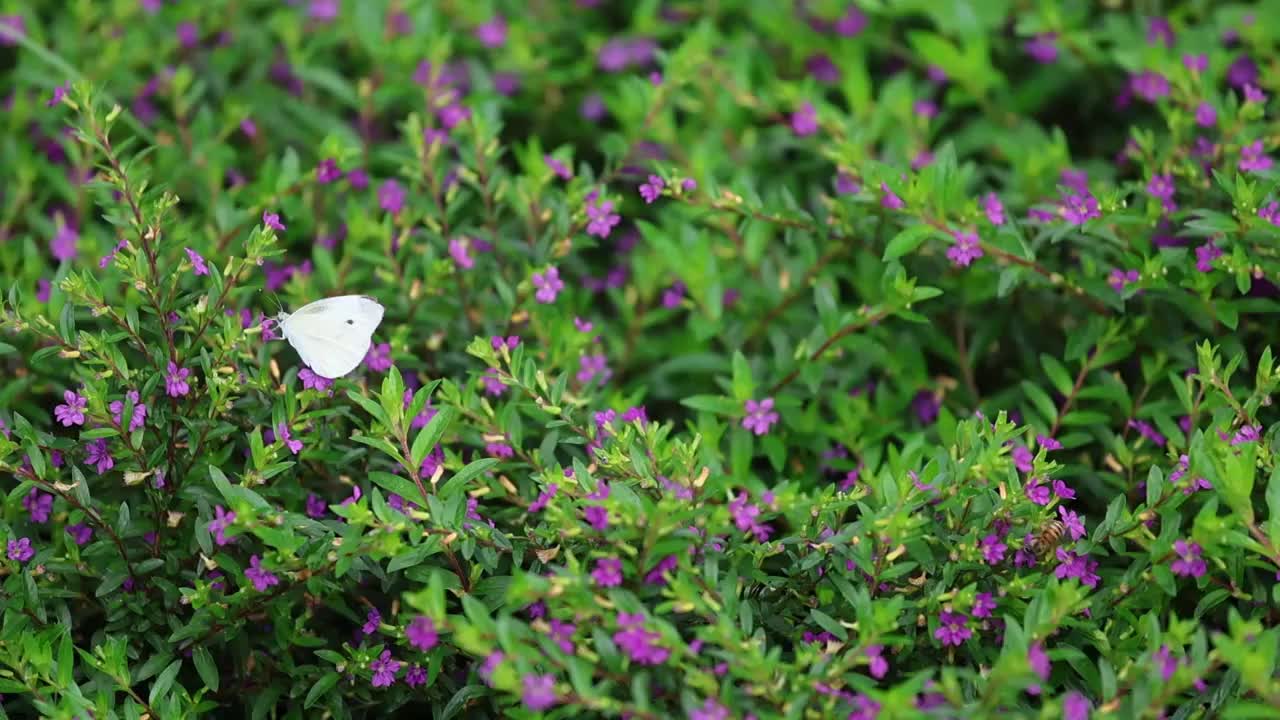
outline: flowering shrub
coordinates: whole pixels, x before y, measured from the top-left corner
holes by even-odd
[[[415,3],[392,0],[205,3],[123,0],[111,3],[0,3],[0,95],[6,107],[0,211],[0,420],[0,716],[170,718],[206,715],[380,717],[400,709],[442,717],[770,718],[775,717],[1273,717],[1280,704],[1280,475],[1271,398],[1280,381],[1271,351],[1280,272],[1276,146],[1276,4],[1171,3],[1163,17],[1056,2],[669,2]],[[374,296],[387,310],[361,368],[337,380],[315,374],[280,337],[276,311],[350,292]]]

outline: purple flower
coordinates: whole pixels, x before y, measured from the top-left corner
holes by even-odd
[[[262,221],[265,227],[280,232],[286,231],[286,226],[280,221],[280,217],[278,213],[273,213],[268,211],[264,211],[262,217]]]
[[[558,268],[552,265],[543,273],[533,273],[532,278],[532,283],[537,290],[534,296],[539,303],[546,304],[554,303],[558,294],[564,289],[564,282],[560,279]]]
[[[993,534],[989,534],[980,541],[979,546],[985,561],[990,565],[995,565],[1003,561],[1007,548],[998,535]]]
[[[1043,645],[1039,642],[1033,642],[1028,649],[1027,657],[1029,665],[1035,674],[1040,677],[1042,681],[1048,681],[1051,671],[1051,663],[1044,649]]]
[[[327,508],[327,503],[319,496],[313,493],[309,493],[305,503],[305,511],[308,516],[314,519],[322,518],[326,514]]]
[[[399,183],[393,179],[387,179],[379,188],[377,194],[379,205],[381,209],[392,214],[398,214],[403,208],[406,195],[405,191]]]
[[[558,484],[552,483],[547,486],[546,490],[540,493],[533,503],[531,503],[528,509],[530,513],[534,513],[542,511],[556,495],[558,491]]]
[[[110,454],[107,442],[105,438],[101,438],[88,442],[85,447],[85,464],[94,466],[99,474],[103,474],[109,470],[114,466],[114,460]]]
[[[572,172],[565,164],[550,155],[544,155],[544,161],[548,167],[552,170],[554,174],[564,180],[568,180],[572,178]]]
[[[1055,550],[1059,563],[1055,569],[1055,575],[1058,579],[1075,578],[1079,579],[1081,583],[1090,587],[1096,587],[1100,579],[1095,572],[1098,562],[1092,560],[1088,555],[1079,555],[1060,547]]]
[[[1028,473],[1032,471],[1034,466],[1034,457],[1029,448],[1022,445],[1017,445],[1011,453],[1011,458],[1018,471],[1024,473]]]
[[[623,579],[621,559],[607,557],[597,559],[596,567],[591,573],[594,583],[601,587],[613,587],[621,585]]]
[[[844,172],[839,172],[835,180],[835,189],[838,194],[845,195],[853,195],[859,193],[861,188],[856,178],[851,174]]]
[[[1208,69],[1208,55],[1204,53],[1197,54],[1183,54],[1183,64],[1189,70],[1195,73],[1201,73]]]
[[[873,678],[878,679],[882,679],[887,673],[889,669],[888,661],[883,656],[883,645],[874,644],[869,646],[864,650],[869,660],[869,671]]]
[[[1059,210],[1060,214],[1069,222],[1076,225],[1081,225],[1090,219],[1100,217],[1098,202],[1094,196],[1086,192],[1085,194],[1068,193],[1064,198]]]
[[[507,29],[507,25],[504,18],[500,15],[477,27],[475,31],[475,37],[485,46],[491,49],[501,47],[506,41]]]
[[[485,393],[492,396],[499,396],[506,392],[507,388],[501,377],[500,372],[495,368],[488,368],[485,373],[481,376],[481,380]]]
[[[381,623],[381,616],[379,612],[376,608],[372,608],[368,611],[366,621],[361,629],[362,634],[367,636],[376,633]]]
[[[26,537],[15,539],[10,539],[7,543],[7,557],[12,560],[22,563],[29,561],[35,554],[30,539]]]
[[[886,184],[882,182],[880,188],[883,194],[880,201],[882,206],[888,209],[895,210],[902,209],[905,205],[904,201],[891,190]]]
[[[793,112],[790,118],[790,124],[793,132],[798,136],[803,137],[816,133],[819,127],[816,110],[812,104],[806,101],[797,111]]]
[[[492,457],[499,458],[510,458],[514,456],[515,452],[513,447],[509,443],[497,441],[498,442],[490,442],[486,444],[485,449],[486,453]]]
[[[213,533],[215,537],[215,541],[218,546],[224,546],[234,541],[234,539],[226,537],[225,532],[232,524],[236,519],[236,513],[227,511],[220,505],[215,506],[215,519],[209,522],[208,527],[209,532]]]
[[[602,506],[595,505],[591,505],[584,508],[584,517],[587,523],[593,527],[597,532],[605,532],[608,528],[608,510]]]
[[[46,107],[52,107],[62,102],[70,88],[70,83],[66,83],[66,84],[54,87],[50,99],[46,101]]]
[[[449,240],[448,245],[448,251],[457,266],[463,269],[470,269],[474,267],[475,261],[469,252],[470,248],[470,241],[464,238],[454,238]]]
[[[1257,212],[1258,217],[1273,225],[1280,227],[1280,201],[1272,201],[1265,206],[1258,209]]]
[[[69,525],[65,528],[66,532],[70,535],[75,543],[79,546],[83,546],[91,539],[93,532],[92,528],[82,522],[77,524]]]
[[[1243,89],[1246,103],[1265,103],[1267,98],[1266,94],[1259,88],[1252,84],[1246,84]]]
[[[1207,570],[1207,564],[1202,557],[1202,548],[1198,543],[1185,541],[1180,539],[1174,542],[1174,548],[1177,558],[1171,563],[1170,567],[1174,574],[1198,578],[1204,575]]]
[[[185,48],[190,48],[196,45],[199,40],[199,32],[198,28],[194,23],[187,21],[178,24],[176,28],[176,35],[181,45]]]
[[[1083,521],[1078,514],[1059,505],[1058,511],[1063,523],[1067,528],[1073,540],[1078,540],[1084,537],[1087,533],[1085,525]]]
[[[829,56],[824,53],[816,53],[809,56],[805,62],[806,71],[818,82],[830,84],[838,83],[841,78],[841,74]]]
[[[333,158],[324,158],[318,165],[316,171],[316,179],[319,184],[328,184],[340,180],[343,174]]]
[[[665,186],[665,182],[661,177],[654,175],[649,175],[647,182],[639,186],[639,192],[646,204],[651,204],[660,196]]]
[[[745,403],[745,409],[746,415],[743,419],[741,425],[758,436],[766,435],[772,426],[779,421],[779,415],[774,409],[774,400],[771,396],[758,401],[749,398]]]
[[[1217,258],[1223,256],[1223,251],[1216,246],[1211,240],[1195,249],[1196,261],[1195,267],[1199,272],[1204,273],[1212,271],[1213,267],[1213,261]]]
[[[44,523],[48,521],[53,505],[54,500],[52,495],[40,492],[37,488],[32,488],[22,501],[22,506],[28,511],[30,519],[33,523]]]
[[[1060,181],[1062,185],[1080,194],[1085,195],[1089,194],[1088,179],[1087,171],[1068,168],[1062,170],[1060,174]]]
[[[946,252],[947,257],[958,267],[968,267],[972,261],[985,256],[978,235],[974,232],[953,230],[954,244]]]
[[[308,16],[313,19],[319,22],[330,22],[336,19],[339,13],[340,7],[339,0],[311,0],[308,9]]]
[[[1252,442],[1256,442],[1260,439],[1261,425],[1244,425],[1233,435],[1230,441],[1230,446],[1235,446]]]
[[[933,635],[945,645],[961,646],[965,640],[972,636],[972,630],[966,626],[968,618],[965,614],[942,611],[940,618],[940,625]]]
[[[421,651],[428,651],[435,647],[438,641],[438,634],[432,619],[419,614],[405,629],[405,635],[411,646]]]
[[[1195,113],[1195,120],[1197,124],[1203,127],[1211,127],[1216,124],[1217,118],[1217,112],[1213,105],[1207,101],[1203,101],[1198,106]]]
[[[998,226],[1003,225],[1006,221],[1004,207],[998,197],[995,193],[989,193],[983,197],[981,203],[982,207],[989,221],[993,224]]]
[[[535,712],[539,712],[548,709],[557,703],[557,698],[554,687],[555,679],[553,675],[547,674],[542,675],[530,674],[522,677],[522,692],[521,699],[526,708]]]
[[[18,45],[18,39],[25,37],[26,33],[25,18],[21,15],[14,14],[10,15],[0,15],[0,46],[14,46]]]
[[[579,114],[585,119],[595,122],[604,118],[607,111],[602,96],[597,93],[593,93],[586,96],[579,105]]]
[[[1059,52],[1056,43],[1056,33],[1049,32],[1038,34],[1023,44],[1024,50],[1037,62],[1043,64],[1050,64],[1056,62]]]
[[[1168,80],[1162,75],[1154,71],[1147,70],[1132,77],[1130,83],[1130,88],[1135,95],[1149,102],[1153,103],[1169,94],[1170,88]]]
[[[37,281],[37,288],[36,299],[42,303],[47,303],[50,301],[51,293],[51,283],[46,279],[42,278]]]
[[[208,275],[209,273],[208,267],[202,256],[195,251],[188,247],[185,251],[193,267],[195,276]]]
[[[1265,171],[1271,168],[1273,164],[1272,159],[1264,153],[1263,141],[1259,139],[1241,148],[1241,159],[1239,163],[1239,170],[1246,172],[1258,172]]]
[[[333,384],[333,380],[319,376],[308,367],[303,367],[298,373],[298,379],[301,381],[303,389],[309,389],[322,392],[328,390]]]
[[[184,368],[179,368],[173,361],[169,361],[167,368],[167,373],[165,377],[166,393],[171,397],[178,397],[187,395],[190,390],[188,379],[191,373],[190,369]]]
[[[352,170],[347,173],[347,182],[353,189],[362,190],[368,188],[369,180],[367,172],[362,169],[358,168]]]
[[[415,665],[408,670],[405,677],[405,681],[408,686],[412,688],[418,687],[426,684],[428,680],[428,673],[426,669]]]
[[[1112,270],[1108,278],[1108,285],[1113,288],[1116,292],[1122,292],[1128,284],[1137,282],[1140,278],[1140,273],[1136,270],[1125,271],[1121,269],[1117,268]]]
[[[391,349],[389,343],[379,343],[371,345],[365,357],[364,362],[371,371],[378,372],[383,372],[389,370],[393,363],[391,355]]]
[[[54,413],[55,419],[65,427],[69,427],[73,425],[83,425],[85,421],[85,411],[87,407],[87,399],[68,389],[63,395],[65,403],[55,406]]]
[[[1259,76],[1259,71],[1255,62],[1248,55],[1240,55],[1228,68],[1226,77],[1229,84],[1238,88],[1250,84],[1256,84]]]
[[[144,426],[147,413],[147,406],[139,402],[140,398],[138,391],[130,390],[126,392],[126,401],[113,401],[108,405],[116,425],[123,425],[123,414],[126,402],[132,406],[132,413],[127,427],[130,432],[136,431]]]
[[[936,116],[938,112],[936,103],[928,99],[922,99],[916,101],[913,105],[913,113],[926,119],[930,119]]]
[[[552,639],[563,652],[567,654],[573,654],[574,648],[572,637],[576,630],[575,624],[563,622],[557,619],[551,619],[549,623],[550,626],[549,633]]]
[[[850,38],[855,37],[861,33],[866,27],[868,23],[868,17],[856,5],[850,4],[847,8],[844,15],[836,20],[833,27],[836,33],[843,37]]]
[[[689,715],[689,720],[729,720],[730,716],[729,709],[721,704],[714,698],[705,698],[704,703],[699,707],[692,709]]]
[[[1040,479],[1034,479],[1025,486],[1024,491],[1027,497],[1033,502],[1039,505],[1047,505],[1050,499],[1050,486],[1042,483]]]
[[[399,661],[392,659],[390,650],[383,650],[380,656],[370,663],[370,669],[374,672],[370,683],[374,687],[388,687],[394,683],[396,674],[402,665]]]
[[[1037,444],[1049,451],[1058,450],[1062,449],[1062,444],[1054,438],[1039,434],[1035,436]]]
[[[1176,210],[1177,206],[1174,200],[1176,188],[1171,174],[1166,173],[1164,174],[1154,174],[1151,179],[1147,187],[1147,191],[1154,197],[1161,200],[1163,207],[1166,212],[1172,212]]]
[[[640,614],[629,614],[624,612],[618,614],[618,624],[622,629],[613,635],[614,643],[634,662],[644,665],[659,665],[666,661],[671,651],[656,644],[662,635],[644,628],[644,617]]]
[[[587,195],[585,212],[588,218],[587,233],[602,238],[607,238],[611,232],[620,222],[620,217],[617,213],[613,212],[614,204],[611,200],[600,200],[598,191],[594,190]]]
[[[279,578],[272,573],[261,566],[260,557],[256,554],[251,556],[250,561],[250,567],[245,569],[244,573],[246,578],[249,579],[255,589],[260,592],[264,592],[271,587],[279,584]]]
[[[575,377],[579,383],[586,384],[596,379],[602,383],[607,382],[612,376],[612,370],[608,367],[607,358],[602,352],[595,354],[585,354],[580,357],[580,368]]]
[[[1071,691],[1063,698],[1063,720],[1089,720],[1091,705],[1088,699],[1083,695],[1075,691]]]
[[[1162,17],[1153,17],[1148,19],[1146,35],[1147,44],[1154,45],[1158,43],[1162,43],[1167,47],[1172,48],[1175,42],[1175,36],[1171,25],[1167,19]]]
[[[997,604],[990,593],[986,592],[976,594],[972,609],[972,613],[974,617],[983,618],[992,617],[992,611],[996,610]]]
[[[77,254],[77,245],[79,238],[79,234],[76,228],[69,223],[62,222],[59,216],[54,235],[50,242],[50,250],[54,258],[60,261],[68,261],[74,259]]]
[[[297,455],[304,447],[302,442],[292,438],[288,425],[283,423],[276,426],[275,432],[277,441],[283,442],[293,455]]]

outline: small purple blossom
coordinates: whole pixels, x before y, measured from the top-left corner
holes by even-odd
[[[336,161],[332,158],[323,158],[317,166],[316,171],[316,179],[319,184],[327,184],[335,182],[341,179],[343,174]]]
[[[575,377],[581,384],[586,384],[598,379],[602,383],[607,382],[612,376],[612,371],[608,366],[607,357],[602,353],[586,354],[580,356],[580,368]]]
[[[1239,168],[1242,172],[1259,172],[1269,170],[1273,164],[1272,159],[1265,154],[1263,141],[1259,139],[1242,147]]]
[[[609,557],[597,559],[596,567],[590,574],[596,585],[603,587],[615,587],[621,585],[623,580],[622,563],[620,559]]]
[[[1202,273],[1212,272],[1213,268],[1213,261],[1223,255],[1223,251],[1215,245],[1212,241],[1208,241],[1195,249],[1196,261],[1195,266],[1198,271]]]
[[[560,278],[558,268],[550,265],[543,273],[532,273],[532,283],[537,290],[534,297],[539,303],[548,304],[553,303],[558,295],[564,288],[564,283]]]
[[[1056,33],[1049,32],[1038,34],[1024,43],[1023,48],[1036,62],[1043,64],[1053,64],[1058,58],[1059,51],[1056,42]]]
[[[1004,207],[997,195],[994,193],[988,193],[982,198],[981,205],[984,212],[991,223],[998,226],[1005,224],[1006,220]]]
[[[305,503],[305,511],[308,516],[314,519],[322,518],[327,513],[327,504],[324,499],[313,493],[309,493]]]
[[[505,19],[499,15],[477,27],[474,34],[477,39],[486,47],[493,49],[498,48],[505,44],[507,33],[507,25]]]
[[[233,524],[236,519],[236,513],[232,511],[227,511],[220,505],[215,506],[215,519],[210,521],[208,525],[208,529],[210,533],[214,534],[215,543],[219,546],[224,546],[234,541],[234,538],[229,538],[225,535],[225,531]]]
[[[633,662],[644,665],[659,665],[665,662],[671,651],[657,644],[662,635],[644,628],[644,615],[623,613],[618,614],[618,624],[622,629],[613,634],[613,641]]]
[[[758,401],[749,398],[745,403],[745,416],[740,425],[758,436],[762,436],[769,432],[770,428],[779,421],[779,415],[774,409],[774,400],[771,396]]]
[[[1024,491],[1027,497],[1034,503],[1040,505],[1046,505],[1049,503],[1051,490],[1049,485],[1045,484],[1038,478],[1031,481],[1024,487]]]
[[[389,343],[377,343],[371,345],[364,359],[364,363],[371,371],[378,372],[384,372],[390,369],[393,363],[391,355],[391,348]]]
[[[662,191],[665,187],[665,181],[660,177],[656,175],[649,175],[646,183],[639,186],[639,192],[646,204],[652,204],[657,198],[661,196]]]
[[[811,102],[804,102],[800,108],[791,114],[790,119],[790,126],[795,135],[803,137],[816,133],[819,128],[816,110]]]
[[[605,532],[608,528],[608,514],[607,509],[602,506],[595,505],[591,505],[584,508],[584,517],[587,523],[593,527],[597,532]]]
[[[9,559],[22,563],[29,561],[35,554],[30,538],[25,537],[12,539],[7,542],[6,552]]]
[[[203,257],[195,251],[188,247],[185,251],[193,267],[194,275],[199,276],[209,274],[209,269]]]
[[[118,400],[111,402],[108,407],[116,424],[123,425],[123,415],[126,403],[132,407],[128,428],[130,432],[136,431],[144,426],[148,410],[147,405],[140,402],[140,397],[138,391],[128,390],[124,401]]]
[[[367,614],[366,620],[361,629],[361,633],[367,636],[372,635],[377,632],[381,623],[381,616],[379,611],[375,608],[370,608]]]
[[[1070,691],[1065,696],[1062,703],[1063,709],[1063,720],[1089,720],[1089,716],[1091,711],[1091,703],[1085,696],[1076,691]]]
[[[280,221],[280,217],[278,213],[273,213],[268,211],[264,211],[262,217],[263,225],[267,228],[278,232],[282,232],[286,230],[286,226]]]
[[[987,534],[979,543],[979,548],[983,555],[984,560],[990,565],[995,565],[1003,561],[1007,548],[998,535],[992,534]]]
[[[103,474],[114,467],[114,460],[109,451],[106,438],[101,438],[88,442],[85,447],[85,464],[94,466],[99,474]]]
[[[896,210],[902,209],[905,205],[904,201],[889,188],[886,183],[881,182],[880,188],[882,192],[881,205],[887,209]]]
[[[1096,587],[1100,579],[1095,572],[1098,564],[1087,555],[1078,555],[1059,546],[1055,553],[1060,562],[1055,569],[1055,575],[1058,579],[1077,578],[1085,585],[1091,587]]]
[[[1169,94],[1170,88],[1168,80],[1161,74],[1155,71],[1147,70],[1132,77],[1130,83],[1130,90],[1139,97],[1149,102],[1154,103]]]
[[[1259,441],[1261,434],[1261,425],[1243,425],[1231,438],[1230,445],[1234,446]]]
[[[435,647],[438,641],[438,634],[434,622],[429,618],[423,615],[417,615],[405,629],[405,635],[411,646],[421,651],[428,651]]]
[[[303,448],[303,442],[292,438],[289,428],[286,424],[282,423],[276,426],[276,430],[277,440],[284,443],[292,454],[297,455]]]
[[[377,192],[379,207],[383,210],[394,215],[399,213],[403,209],[406,196],[405,190],[395,179],[387,179],[379,188]]]
[[[539,712],[548,709],[557,703],[557,697],[554,689],[555,679],[553,675],[547,674],[540,675],[530,674],[522,677],[522,691],[521,698],[525,707],[535,712]]]
[[[1157,16],[1149,18],[1147,23],[1146,38],[1147,43],[1151,45],[1162,44],[1171,49],[1175,42],[1175,36],[1171,25],[1167,19],[1162,17]]]
[[[1215,125],[1217,121],[1217,112],[1215,107],[1208,101],[1203,101],[1197,106],[1194,117],[1197,124],[1202,127],[1211,127]]]
[[[54,417],[65,427],[69,427],[73,425],[83,425],[85,421],[85,411],[87,407],[87,399],[68,389],[63,396],[65,403],[54,406]]]
[[[370,670],[374,671],[370,682],[373,687],[388,687],[395,682],[395,676],[403,663],[392,658],[390,650],[383,650],[380,656],[370,663]]]
[[[1058,512],[1064,525],[1065,525],[1073,540],[1078,540],[1084,537],[1087,533],[1085,525],[1083,521],[1077,513],[1069,510],[1063,506],[1058,506]]]
[[[588,218],[587,233],[601,238],[607,238],[615,227],[620,223],[620,215],[614,212],[614,203],[610,200],[600,198],[598,191],[593,190],[586,198],[586,206],[585,211]]]
[[[333,380],[318,375],[308,367],[304,366],[298,373],[298,379],[301,381],[303,389],[308,389],[323,392],[329,389],[333,384]]]
[[[966,626],[969,616],[959,613],[942,611],[940,618],[940,625],[933,635],[945,645],[961,646],[972,635],[972,630]]]
[[[76,258],[79,233],[75,226],[69,223],[61,221],[60,215],[59,220],[56,224],[55,232],[50,241],[50,251],[54,258],[60,261],[68,261]]]
[[[1043,646],[1040,642],[1033,642],[1029,647],[1027,655],[1028,662],[1033,672],[1043,681],[1048,681],[1051,671],[1051,663]]]
[[[1204,575],[1207,570],[1207,563],[1202,557],[1202,549],[1200,544],[1179,539],[1174,544],[1174,550],[1177,556],[1171,563],[1170,568],[1175,575],[1187,576],[1198,578]]]
[[[1101,217],[1097,200],[1093,195],[1086,192],[1085,194],[1068,193],[1063,200],[1058,212],[1069,222],[1076,225],[1081,225],[1090,219]]]
[[[71,536],[76,545],[82,546],[89,542],[93,533],[93,529],[85,523],[76,523],[78,524],[69,525],[65,528],[66,532]]]
[[[169,361],[167,368],[167,372],[165,377],[166,393],[171,397],[178,397],[187,395],[191,389],[188,380],[192,370],[185,368],[179,368],[173,361]]]
[[[1208,56],[1205,52],[1198,54],[1184,54],[1182,60],[1185,67],[1193,73],[1203,73],[1208,67]]]
[[[28,511],[31,522],[39,524],[47,522],[52,511],[54,500],[52,495],[41,492],[36,488],[32,488],[23,498],[21,503],[24,509]]]
[[[984,252],[982,248],[977,233],[969,231],[953,230],[954,243],[945,253],[956,267],[967,267],[975,260],[984,256]]]
[[[1124,270],[1116,268],[1109,274],[1107,284],[1117,292],[1122,292],[1127,285],[1138,282],[1140,278],[1140,273],[1136,270]]]
[[[255,589],[259,592],[264,592],[271,587],[279,584],[279,580],[277,576],[262,567],[260,557],[256,554],[251,556],[250,561],[250,567],[245,569],[244,573],[246,578],[249,579]]]
[[[987,592],[976,593],[972,609],[973,616],[979,618],[987,618],[992,616],[992,612],[996,609],[997,605],[991,593]]]

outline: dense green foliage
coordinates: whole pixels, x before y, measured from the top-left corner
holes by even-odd
[[[1280,717],[1280,475],[1272,401],[1279,380],[1270,350],[1280,298],[1280,204],[1275,167],[1280,3],[933,0],[686,1],[138,0],[0,3],[0,493],[0,718],[367,717],[869,718],[940,717]],[[386,308],[366,358],[354,372],[330,383],[303,365],[273,317],[342,293],[371,295]]]

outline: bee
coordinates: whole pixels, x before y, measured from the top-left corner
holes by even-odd
[[[1037,556],[1043,559],[1055,548],[1060,544],[1063,537],[1067,532],[1067,527],[1062,521],[1051,519],[1042,524],[1031,540],[1030,546]]]

